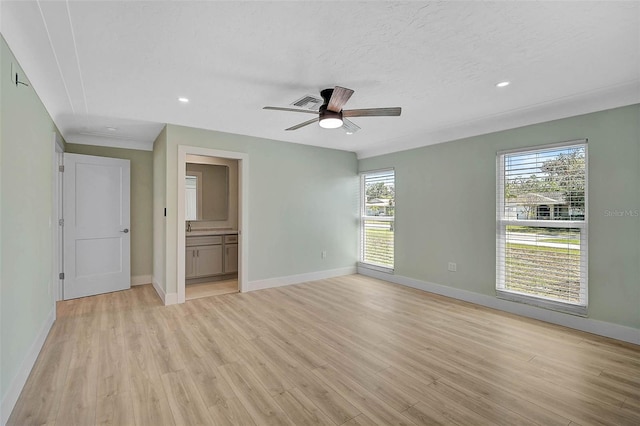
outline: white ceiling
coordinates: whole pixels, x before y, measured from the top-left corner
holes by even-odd
[[[165,122],[169,123],[352,151],[360,158],[640,102],[640,2],[520,2],[451,2],[187,1],[1,1],[0,6],[0,30],[67,141],[148,149]],[[301,97],[338,84],[356,91],[345,109],[402,106],[402,116],[352,118],[363,129],[353,135],[312,125],[287,133],[283,129],[311,118],[307,114],[262,110],[263,105],[286,106]],[[506,79],[513,83],[502,90],[494,85]],[[191,99],[187,105],[176,101],[181,96]]]

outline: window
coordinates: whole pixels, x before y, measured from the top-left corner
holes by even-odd
[[[361,175],[361,249],[360,260],[363,265],[386,271],[394,269],[394,228],[395,206],[395,175],[394,170],[381,170],[383,171],[366,172]]]
[[[586,141],[574,142],[519,151],[502,152],[498,154],[497,216],[497,277],[496,290],[499,297],[575,314],[586,315],[587,301],[587,146]]]
[[[202,173],[198,172],[188,171],[186,172],[185,189],[185,220],[189,221],[193,220],[193,221],[202,219]]]

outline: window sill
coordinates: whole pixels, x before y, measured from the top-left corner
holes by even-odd
[[[496,294],[497,298],[529,305],[541,308],[564,313],[583,317],[587,317],[587,306],[577,305],[531,296],[520,293],[516,293],[503,290],[496,290]]]
[[[358,268],[363,268],[385,273],[389,274],[393,274],[394,273],[394,269],[392,268],[381,266],[366,263],[358,262],[357,265]]]

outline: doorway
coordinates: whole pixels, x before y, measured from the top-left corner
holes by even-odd
[[[246,291],[246,282],[248,275],[248,248],[247,244],[248,226],[248,175],[249,167],[248,154],[197,147],[180,145],[178,149],[177,198],[177,256],[177,295],[178,303],[184,303],[186,299],[186,274],[187,266],[186,257],[186,227],[186,194],[185,183],[187,174],[186,170],[189,156],[214,157],[219,159],[234,160],[237,164],[238,189],[237,196],[237,223],[236,227],[237,235],[237,290],[241,292]]]

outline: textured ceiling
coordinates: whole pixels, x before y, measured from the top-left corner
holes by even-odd
[[[363,157],[411,148],[497,130],[640,102],[640,4],[636,2],[390,2],[238,1],[234,2],[40,1],[0,2],[0,29],[67,141],[148,149],[164,122],[352,151]],[[402,117],[368,117],[352,119],[363,129],[353,135],[312,125],[290,133],[283,130],[310,117],[306,114],[261,110],[264,105],[286,106],[301,97],[338,84],[356,91],[345,109],[402,106]],[[505,79],[513,83],[502,90],[494,85]],[[181,95],[191,100],[187,105],[176,101]]]

